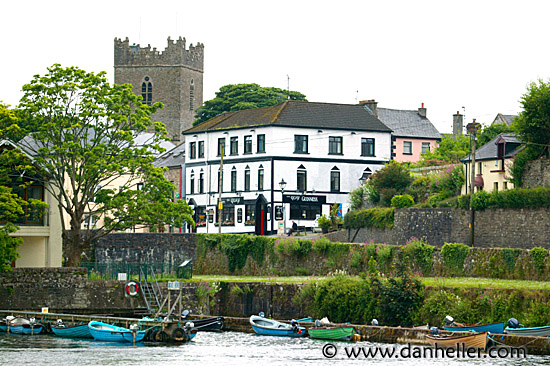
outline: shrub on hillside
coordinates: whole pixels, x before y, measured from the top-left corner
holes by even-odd
[[[403,194],[405,195],[395,195],[391,200],[391,207],[398,208],[398,209],[412,207],[410,206],[414,205],[414,201],[413,197],[407,194]]]

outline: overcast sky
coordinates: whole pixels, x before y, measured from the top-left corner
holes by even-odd
[[[548,20],[550,1],[461,1],[388,0],[338,1],[280,0],[276,1],[204,0],[186,1],[142,0],[126,1],[32,1],[20,0],[3,3],[0,30],[3,40],[1,101],[16,106],[21,96],[21,87],[36,74],[44,74],[49,65],[77,66],[87,71],[107,71],[109,80],[113,82],[113,38],[129,38],[130,42],[165,50],[168,38],[186,37],[187,44],[200,42],[205,45],[204,99],[211,100],[222,85],[238,83],[254,83],[286,89],[289,75],[290,89],[304,93],[309,101],[354,104],[357,100],[376,99],[379,107],[414,110],[424,103],[430,119],[440,132],[452,132],[452,115],[458,111],[466,115],[466,123],[476,118],[478,122],[490,123],[498,113],[517,114],[521,110],[519,101],[529,83],[538,79],[548,80],[550,75],[550,56]]]

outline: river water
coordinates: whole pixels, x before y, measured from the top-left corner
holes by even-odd
[[[366,342],[350,343],[336,342],[328,346],[329,342],[314,340],[306,338],[298,339],[262,336],[252,334],[233,332],[215,333],[199,332],[191,343],[175,345],[152,343],[141,343],[136,346],[101,342],[90,340],[63,339],[50,335],[25,336],[0,333],[0,365],[69,365],[73,366],[96,365],[179,365],[185,364],[216,365],[323,365],[368,363],[383,365],[389,364],[394,365],[484,365],[550,365],[550,356],[537,356],[529,355],[525,358],[502,358],[489,359],[487,354],[482,354],[481,358],[465,359],[447,358],[426,356],[419,359],[407,358],[407,355],[415,355],[415,352],[404,352],[407,346],[380,344]],[[361,347],[372,350],[376,347],[389,348],[396,348],[398,353],[391,359],[379,357],[367,358],[362,352],[356,357],[347,358],[346,347],[349,353],[352,348],[359,351]],[[323,354],[323,349],[330,355],[337,354],[332,358],[326,358]],[[417,352],[421,352],[424,348],[419,346]]]

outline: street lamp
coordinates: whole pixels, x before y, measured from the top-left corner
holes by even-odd
[[[283,177],[280,183],[279,181],[279,185],[281,189],[282,195],[282,205],[283,223],[283,236],[286,232],[286,222],[284,204],[284,200],[283,198],[284,194],[284,190],[286,186],[287,183],[283,180],[285,179]]]

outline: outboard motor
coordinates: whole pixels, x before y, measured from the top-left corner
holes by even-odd
[[[187,332],[191,330],[193,327],[194,329],[194,323],[192,322],[186,322],[184,326],[185,331]]]
[[[265,313],[264,312],[260,312],[259,315],[261,317],[265,317]]]
[[[315,320],[315,326],[317,327],[321,327],[322,324],[321,323],[319,319]]]
[[[439,334],[439,330],[438,327],[431,327],[430,332],[430,334],[435,336]]]
[[[376,326],[380,325],[379,324],[378,320],[376,319],[372,319],[371,324],[371,325]]]
[[[519,325],[519,321],[515,318],[511,318],[507,321],[508,327],[513,328],[518,328],[520,324]]]
[[[290,323],[294,333],[298,332],[298,322],[294,319],[292,319]]]
[[[181,314],[181,318],[184,319],[188,318],[187,317],[190,313],[190,311],[188,310],[184,310]]]
[[[446,325],[450,325],[454,323],[454,318],[450,316],[447,315],[444,320]]]

